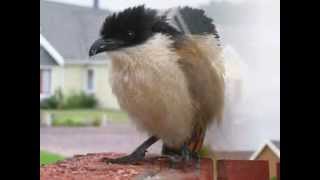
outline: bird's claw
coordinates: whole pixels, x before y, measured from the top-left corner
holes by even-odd
[[[196,168],[199,169],[200,169],[200,155],[199,157],[198,153],[190,151],[188,147],[184,145],[181,149],[181,154],[179,155],[168,155],[168,157],[170,161],[170,166],[171,168],[175,168],[177,165],[183,163],[183,164],[188,166],[192,166],[195,161]]]
[[[184,161],[199,160],[200,158],[198,154],[198,153],[190,151],[188,147],[185,145],[183,145],[181,149],[181,154],[182,158]]]

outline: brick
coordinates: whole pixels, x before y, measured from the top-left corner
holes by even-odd
[[[269,173],[269,168],[268,161],[257,160],[253,161],[247,160],[219,160],[217,164],[218,166],[218,180],[270,180]]]

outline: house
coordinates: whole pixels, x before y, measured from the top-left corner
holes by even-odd
[[[96,4],[92,7],[84,7],[68,4],[40,0],[40,100],[44,99],[52,95],[56,89],[61,89],[64,94],[69,94],[73,92],[78,92],[82,91],[88,94],[93,94],[98,99],[100,107],[109,108],[119,108],[117,101],[112,92],[108,79],[109,74],[110,62],[104,53],[93,58],[94,60],[89,59],[88,52],[91,44],[98,36],[100,27],[106,16],[110,14],[109,11],[99,9]]]
[[[280,141],[272,140],[270,141],[269,141],[260,146],[260,147],[250,158],[250,160],[268,160],[269,162],[270,177],[273,177],[277,176],[277,164],[280,163]]]
[[[215,154],[218,160],[249,160],[250,156],[254,153],[251,151],[216,151]]]

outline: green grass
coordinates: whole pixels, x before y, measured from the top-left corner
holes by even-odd
[[[40,165],[44,165],[54,163],[60,160],[63,160],[64,158],[65,157],[55,154],[45,151],[40,151]]]
[[[45,111],[53,114],[53,125],[56,126],[66,125],[71,126],[85,126],[85,124],[89,121],[100,121],[103,114],[106,114],[107,118],[108,119],[113,122],[125,122],[129,119],[128,118],[127,114],[123,112],[118,110],[106,109],[77,109],[73,110],[43,110]]]

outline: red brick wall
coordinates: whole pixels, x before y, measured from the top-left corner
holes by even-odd
[[[218,180],[270,180],[269,173],[269,168],[268,161],[262,161],[258,160],[254,161],[246,160],[221,160],[219,161],[218,162]]]
[[[203,158],[201,161],[200,169],[201,179],[206,180],[212,180],[214,179],[214,175],[213,172],[214,174],[213,170],[214,172],[213,161],[211,159]]]

